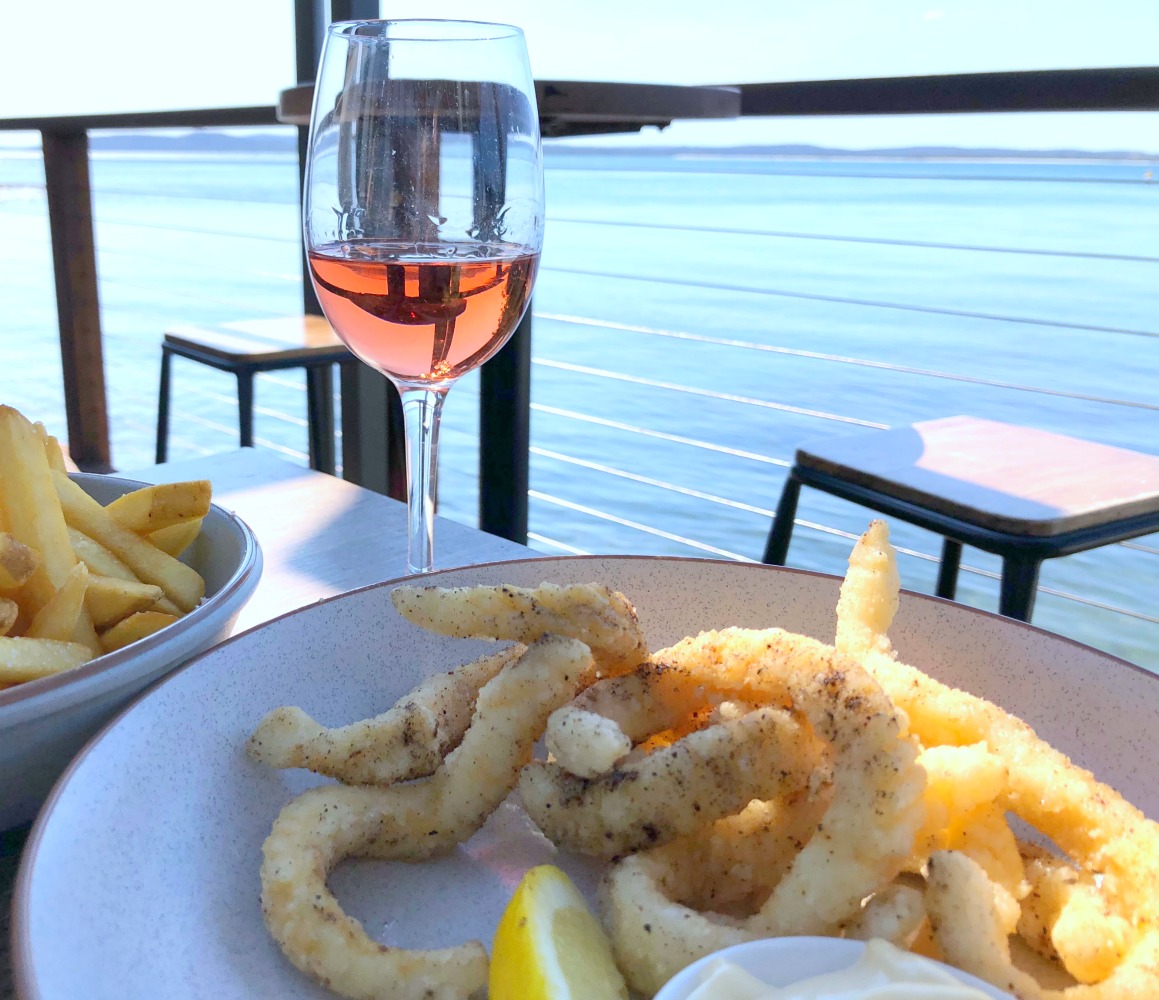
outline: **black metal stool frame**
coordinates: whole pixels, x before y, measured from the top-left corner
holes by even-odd
[[[335,427],[332,382],[332,365],[353,363],[353,357],[342,347],[336,347],[332,355],[264,361],[240,361],[223,359],[220,355],[188,346],[163,343],[159,395],[156,447],[156,461],[159,465],[167,460],[170,413],[172,356],[176,355],[235,375],[237,380],[240,444],[244,447],[253,447],[253,376],[261,372],[304,367],[306,374],[309,451],[311,468],[332,475],[335,471]]]
[[[801,486],[806,485],[938,533],[944,537],[936,596],[954,599],[963,543],[999,555],[1003,561],[999,606],[999,614],[1028,622],[1033,609],[1040,566],[1045,559],[1060,557],[1159,531],[1159,513],[1154,512],[1048,536],[1017,535],[980,527],[959,519],[798,464],[791,469],[780,497],[762,561],[768,564],[785,565]]]

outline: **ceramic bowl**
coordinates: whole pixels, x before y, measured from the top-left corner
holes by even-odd
[[[259,582],[262,565],[260,548],[250,528],[234,514],[214,504],[203,522],[201,534],[183,558],[206,579],[206,596],[200,605],[177,622],[136,643],[97,658],[72,671],[0,691],[0,831],[30,822],[65,766],[86,741],[146,686],[228,635],[235,620]],[[72,478],[102,504],[148,484],[104,475],[75,474]]]
[[[779,987],[792,985],[802,980],[847,968],[855,963],[864,948],[864,942],[825,937],[783,937],[752,941],[726,948],[698,960],[673,977],[655,996],[653,1000],[686,1000],[703,979],[709,965],[720,958],[743,969],[770,986]],[[1010,995],[960,970],[938,963],[951,975],[963,983],[996,1000],[1012,1000]]]

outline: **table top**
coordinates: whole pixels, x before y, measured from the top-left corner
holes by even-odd
[[[124,472],[123,476],[153,483],[206,478],[214,484],[214,503],[235,512],[251,526],[263,550],[264,568],[260,583],[235,625],[235,632],[244,631],[280,615],[328,597],[404,575],[406,556],[406,510],[403,504],[341,480],[290,464],[265,451],[243,448],[233,452]],[[526,547],[445,519],[436,520],[436,549],[441,567],[517,559],[533,554]],[[27,829],[0,834],[0,1000],[14,999],[9,952],[10,897]]]
[[[1159,511],[1159,458],[1047,431],[968,416],[952,416],[903,427],[812,442],[796,452],[799,464],[994,531],[1048,537]]]

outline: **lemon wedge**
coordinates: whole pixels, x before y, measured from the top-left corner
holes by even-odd
[[[526,872],[500,920],[493,943],[489,979],[489,1000],[628,1000],[627,987],[615,964],[608,939],[579,892],[565,873],[553,865],[541,865]]]

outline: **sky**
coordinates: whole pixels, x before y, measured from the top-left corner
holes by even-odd
[[[1010,70],[1156,65],[1159,60],[1159,0],[716,0],[587,0],[582,4],[543,0],[395,0],[383,5],[393,17],[437,16],[503,21],[524,27],[536,78],[697,84],[871,77]],[[0,14],[0,35],[10,42],[0,63],[0,119],[44,115],[273,104],[280,89],[295,83],[291,0],[200,0],[195,4],[158,3],[154,0],[56,0],[50,18],[13,3]],[[1159,151],[1159,112],[778,119],[675,124],[627,142],[712,145],[806,143],[862,148],[907,144]]]

